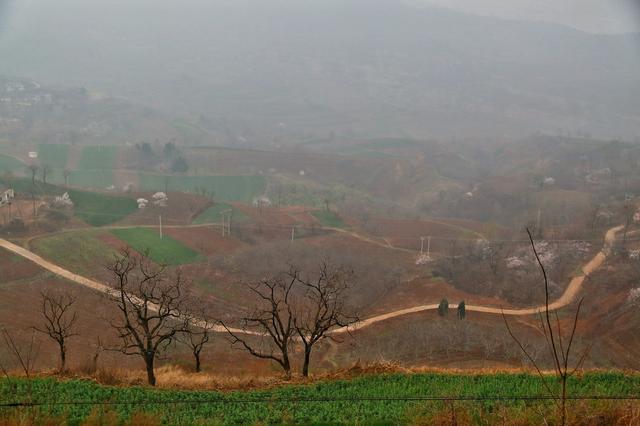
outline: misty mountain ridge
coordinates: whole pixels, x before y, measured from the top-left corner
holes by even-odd
[[[165,113],[189,117],[226,144],[240,137],[259,143],[307,139],[331,134],[364,137],[397,135],[419,138],[481,137],[512,138],[537,132],[591,135],[595,137],[635,139],[640,132],[640,85],[636,84],[640,69],[640,34],[594,35],[558,25],[475,16],[428,6],[416,7],[399,2],[335,1],[246,1],[186,2],[148,1],[96,4],[66,0],[75,13],[63,13],[69,8],[32,1],[15,6],[0,39],[0,55],[13,58],[0,64],[0,74],[24,76],[60,85],[90,87],[162,109]]]

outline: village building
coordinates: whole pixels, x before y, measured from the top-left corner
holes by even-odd
[[[15,193],[13,189],[2,186],[0,186],[0,206],[4,205],[9,204],[14,197],[15,197]]]

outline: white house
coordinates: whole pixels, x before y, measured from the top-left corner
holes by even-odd
[[[0,205],[4,205],[9,203],[15,196],[14,190],[9,188],[1,187],[0,188]]]
[[[253,206],[256,207],[270,207],[272,204],[271,200],[267,197],[267,196],[263,195],[262,196],[254,198],[252,202]]]

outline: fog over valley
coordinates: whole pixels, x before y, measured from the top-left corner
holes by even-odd
[[[589,134],[595,137],[632,139],[638,132],[640,53],[639,34],[592,34],[555,24],[504,20],[397,1],[332,0],[322,1],[164,1],[9,1],[5,1],[0,50],[2,74],[34,78],[55,85],[78,86],[152,106],[174,116],[189,117],[214,138],[244,137],[259,144],[283,133],[289,141],[326,136],[331,133],[371,137],[400,135],[419,138],[520,137],[536,132]]]
[[[0,0],[0,425],[257,425],[300,424],[640,426],[640,29],[639,0]]]

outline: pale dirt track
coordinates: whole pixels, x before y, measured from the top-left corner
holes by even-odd
[[[583,266],[581,275],[572,278],[564,293],[556,300],[548,304],[551,311],[557,310],[572,303],[578,295],[587,276],[597,270],[605,261],[611,246],[615,239],[616,233],[625,227],[623,226],[618,226],[608,230],[605,235],[603,248],[588,262]],[[395,311],[369,318],[349,327],[349,331],[345,328],[337,329],[333,332],[340,333],[364,328],[376,323],[398,317],[406,315],[425,311],[438,309],[438,304],[428,304]],[[535,315],[545,309],[544,305],[530,308],[512,309],[505,309],[493,307],[474,305],[465,305],[466,311],[515,316]],[[456,309],[458,305],[450,304],[449,309]]]
[[[605,261],[617,234],[624,226],[617,226],[608,230],[605,235],[603,248],[588,262],[583,266],[581,275],[572,278],[564,293],[549,305],[550,310],[557,310],[573,302],[580,291],[587,276],[597,270]],[[109,286],[94,280],[78,275],[50,262],[28,250],[4,239],[0,239],[0,247],[20,256],[59,276],[93,290],[112,295],[113,290]],[[406,315],[437,309],[439,304],[429,304],[416,306],[395,311],[365,319],[354,325],[333,330],[334,333],[341,333],[365,328],[379,322]],[[544,305],[530,308],[512,309],[475,305],[466,305],[466,311],[515,316],[523,316],[536,314],[544,309]],[[215,331],[225,332],[224,328],[216,326]],[[450,309],[455,309],[458,305],[450,304]],[[247,332],[242,330],[231,330],[235,332]]]

